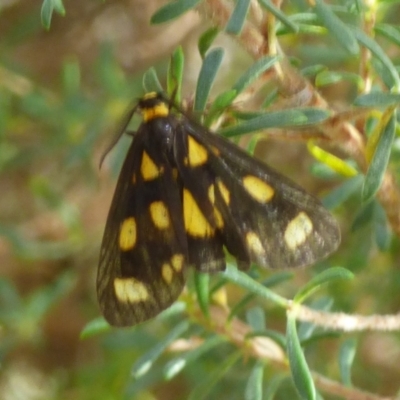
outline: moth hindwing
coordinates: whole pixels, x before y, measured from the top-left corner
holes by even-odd
[[[305,266],[325,257],[336,249],[340,241],[340,233],[337,223],[317,199],[271,168],[249,155],[232,143],[192,121],[180,112],[172,113],[170,102],[161,94],[149,93],[138,102],[137,109],[142,112],[143,121],[135,134],[122,168],[110,209],[102,242],[97,280],[97,294],[102,312],[110,324],[120,326],[134,325],[153,317],[172,304],[183,290],[188,265],[204,272],[222,271],[225,267],[224,247],[236,258],[239,268],[246,269],[253,262],[263,267],[278,268]]]

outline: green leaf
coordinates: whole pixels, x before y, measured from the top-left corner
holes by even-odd
[[[363,79],[359,75],[355,73],[343,72],[333,71],[329,71],[325,70],[318,73],[315,79],[315,83],[317,87],[321,87],[339,82],[344,81],[352,82],[356,84],[358,89],[362,89],[364,85]]]
[[[323,205],[327,208],[331,210],[336,208],[342,204],[347,200],[354,194],[360,192],[364,179],[364,175],[360,174],[344,181],[341,185],[337,187],[324,197],[322,200]]]
[[[280,374],[273,376],[270,380],[269,378],[268,385],[264,393],[264,399],[262,400],[273,400],[277,399],[276,393],[281,385],[287,378],[286,374]]]
[[[212,86],[214,82],[215,77],[221,64],[224,53],[224,50],[221,48],[215,48],[208,52],[203,62],[202,66],[197,83],[194,106],[194,111],[198,111],[203,112],[205,108],[210,91]]]
[[[252,331],[246,335],[246,339],[249,339],[255,337],[266,337],[271,339],[276,343],[283,349],[286,349],[286,337],[282,334],[274,330],[270,329],[265,329],[261,330],[256,330]]]
[[[233,86],[233,90],[234,90],[238,93],[240,93],[253,82],[258,79],[260,75],[270,68],[278,61],[280,57],[276,56],[264,56],[255,62],[236,82]]]
[[[357,340],[355,338],[351,338],[344,341],[341,346],[339,352],[339,364],[341,380],[344,385],[352,387],[351,376],[351,368],[355,357],[357,344]]]
[[[343,279],[348,280],[353,279],[354,276],[353,273],[346,269],[341,267],[332,267],[322,272],[315,276],[305,285],[298,291],[293,300],[293,301],[297,303],[301,303],[317,290],[323,285],[327,284],[336,280]]]
[[[316,396],[316,392],[313,380],[302,350],[297,334],[295,317],[289,314],[287,320],[286,338],[288,358],[294,384],[300,396],[303,400],[315,400]]]
[[[389,75],[392,81],[392,85],[399,89],[400,89],[400,78],[396,69],[391,60],[382,48],[378,44],[378,43],[361,30],[357,28],[352,28],[354,34],[359,42],[369,49],[374,56],[382,63],[386,71]]]
[[[187,366],[201,358],[204,354],[219,345],[226,342],[226,341],[223,337],[218,335],[215,335],[208,338],[198,347],[191,351],[187,352],[172,360],[168,362],[164,369],[164,375],[167,380],[169,380],[173,378],[183,370]]]
[[[345,50],[351,54],[355,55],[359,53],[359,47],[356,39],[352,31],[348,28],[349,27],[340,20],[333,12],[331,8],[325,4],[323,0],[315,0],[315,11],[317,15],[329,32]]]
[[[299,126],[321,122],[328,118],[329,114],[327,111],[313,108],[304,108],[300,109],[295,109],[263,113],[262,115],[256,117],[233,126],[219,130],[220,134],[226,137],[230,137],[255,132],[274,127]]]
[[[208,319],[209,316],[209,287],[210,275],[207,273],[203,273],[196,271],[194,273],[194,278],[195,286],[198,302],[203,313]]]
[[[180,45],[174,52],[171,57],[168,70],[167,79],[167,91],[170,96],[174,95],[173,100],[175,103],[180,104],[181,102],[181,92],[183,76],[184,64],[184,55],[183,50]]]
[[[352,224],[351,227],[351,232],[354,232],[368,224],[372,222],[373,213],[374,209],[374,204],[376,200],[363,204],[362,204],[357,211]]]
[[[220,93],[212,103],[205,119],[204,124],[206,126],[210,126],[213,121],[226,110],[226,108],[230,106],[238,93],[234,90],[227,90],[227,91]]]
[[[63,16],[65,15],[65,9],[62,0],[43,0],[41,10],[41,21],[43,26],[48,30],[50,29],[51,21],[54,10],[55,11],[59,14]]]
[[[375,26],[374,29],[375,32],[383,36],[398,46],[400,46],[400,32],[398,28],[388,24],[380,23]]]
[[[213,398],[209,396],[211,391],[216,385],[223,377],[237,362],[242,356],[241,351],[235,351],[221,363],[217,370],[213,371],[205,380],[196,386],[194,390],[190,394],[188,400],[200,400]]]
[[[201,0],[180,0],[176,1],[170,2],[155,12],[149,21],[153,24],[158,24],[166,22],[174,19],[180,16],[189,10],[195,7]]]
[[[396,121],[395,112],[393,114],[384,128],[382,134],[379,139],[377,146],[369,166],[366,174],[362,191],[362,199],[365,203],[372,199],[379,189],[383,179],[389,160],[392,146],[395,135]]]
[[[212,44],[217,36],[220,30],[216,27],[211,27],[202,34],[199,39],[198,43],[198,47],[201,58],[204,59],[205,55],[210,48]]]
[[[255,364],[252,370],[247,383],[245,391],[245,397],[244,395],[245,400],[263,400],[263,376],[265,365],[260,359]]]
[[[258,0],[262,7],[263,7],[276,17],[290,32],[297,33],[299,30],[299,28],[291,19],[287,18],[285,14],[280,10],[273,5],[269,0]]]
[[[162,86],[158,78],[157,73],[154,67],[151,67],[144,75],[142,84],[144,89],[146,93],[153,92],[162,92],[163,90]]]
[[[400,94],[394,93],[385,92],[377,91],[372,92],[359,96],[355,99],[353,104],[357,106],[366,107],[375,107],[386,108],[390,106],[398,105],[400,102]]]
[[[392,237],[392,232],[389,225],[385,211],[382,206],[378,202],[374,202],[373,223],[373,227],[375,235],[375,239],[379,249],[382,251],[386,251],[389,249]]]
[[[259,331],[264,330],[266,325],[265,320],[265,315],[264,310],[260,307],[256,307],[250,308],[246,313],[246,320],[249,326],[255,331]]]
[[[228,34],[238,35],[241,31],[245,22],[250,3],[250,0],[237,0],[235,7],[230,17],[225,30]]]
[[[248,275],[229,264],[228,263],[226,271],[222,273],[225,278],[230,281],[235,283],[244,288],[255,294],[273,302],[285,308],[289,307],[289,301],[283,297],[264,287],[263,285],[249,277]]]
[[[183,321],[173,329],[163,338],[149,351],[137,360],[133,366],[131,373],[134,378],[138,378],[143,375],[147,373],[152,366],[157,360],[160,356],[171,343],[184,334],[188,329],[190,325],[188,321]]]
[[[94,336],[98,335],[111,330],[112,329],[111,327],[106,320],[102,317],[98,317],[87,323],[82,330],[80,334],[80,339],[87,339]]]

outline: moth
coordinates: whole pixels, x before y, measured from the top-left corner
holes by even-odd
[[[145,95],[131,112],[129,118],[137,111],[141,112],[143,120],[134,136],[121,170],[109,213],[101,246],[97,283],[98,300],[104,317],[111,325],[120,326],[134,325],[152,318],[171,305],[182,292],[189,266],[206,273],[224,271],[226,250],[236,259],[239,268],[245,270],[253,263],[272,269],[300,267],[312,264],[333,252],[340,244],[340,232],[337,222],[315,197],[262,162],[254,158],[231,142],[193,121],[175,107],[163,94],[153,92]]]

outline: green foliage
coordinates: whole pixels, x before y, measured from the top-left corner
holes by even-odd
[[[398,353],[399,338],[387,332],[357,333],[364,330],[384,331],[386,326],[367,326],[363,316],[376,315],[385,322],[385,315],[398,312],[400,287],[399,260],[400,158],[397,108],[400,102],[400,31],[395,17],[400,12],[398,2],[326,2],[319,0],[314,5],[300,1],[286,2],[279,8],[270,0],[258,0],[257,7],[249,1],[225,1],[231,6],[227,16],[212,2],[181,0],[168,2],[153,14],[149,23],[158,24],[169,22],[197,7],[202,19],[197,48],[179,47],[157,65],[136,68],[137,75],[123,70],[115,50],[109,45],[102,46],[94,64],[83,66],[76,56],[67,55],[54,82],[30,69],[30,65],[20,65],[12,50],[34,33],[28,17],[21,18],[12,29],[3,31],[4,55],[0,61],[0,170],[2,177],[0,207],[0,227],[3,276],[0,282],[1,359],[5,373],[0,382],[3,389],[20,353],[33,358],[37,370],[45,365],[47,387],[52,388],[45,399],[162,399],[174,392],[177,399],[300,399],[335,398],[334,387],[341,387],[343,398],[357,398],[359,388],[372,397],[398,393],[398,372],[389,356]],[[127,128],[129,104],[145,91],[164,90],[196,118],[201,115],[203,123],[238,141],[251,152],[277,164],[276,168],[307,185],[341,222],[343,241],[338,253],[304,271],[263,271],[254,266],[245,273],[229,262],[226,271],[215,276],[194,273],[179,301],[152,321],[132,329],[118,330],[108,326],[95,306],[94,285],[97,254],[110,197],[103,197],[99,186],[112,193],[114,180],[103,177],[117,174],[131,139],[123,137],[106,159],[100,173],[96,167],[112,135],[134,130],[137,119]],[[50,36],[56,21],[53,12],[63,16],[63,24],[71,18],[68,4],[58,0],[44,0],[35,15]],[[315,154],[315,145],[335,154],[353,172],[344,175],[333,157]],[[198,59],[198,79],[189,83],[193,59]],[[63,344],[65,361],[54,360],[55,349]],[[387,351],[388,362],[381,367],[380,346]],[[240,51],[227,45],[227,41],[239,43]],[[333,324],[344,315],[348,325]],[[304,310],[321,316],[310,320]],[[168,30],[167,23],[157,28]]]

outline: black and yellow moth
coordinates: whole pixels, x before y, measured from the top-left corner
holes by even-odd
[[[153,317],[172,304],[180,294],[185,283],[188,266],[202,272],[224,271],[225,267],[225,249],[236,258],[239,269],[248,269],[251,263],[270,268],[289,268],[309,265],[327,256],[336,249],[340,241],[340,232],[336,221],[315,197],[268,166],[252,157],[232,143],[191,120],[171,104],[161,93],[148,93],[138,103],[130,115],[138,110],[142,112],[143,121],[135,134],[122,168],[109,212],[101,247],[97,281],[97,294],[102,313],[109,323],[116,326],[126,326],[140,323]]]

